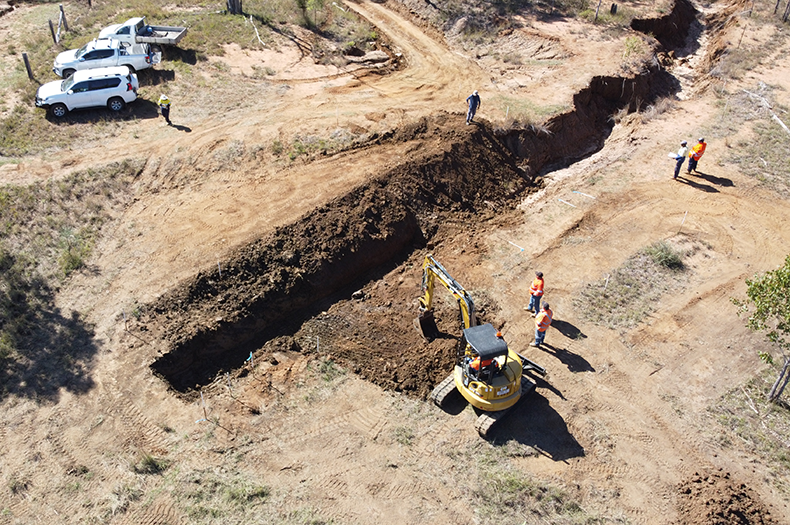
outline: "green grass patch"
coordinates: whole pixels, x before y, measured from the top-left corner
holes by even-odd
[[[679,279],[683,279],[683,254],[666,242],[662,241],[645,248],[601,280],[584,286],[575,302],[585,319],[599,325],[613,329],[634,327],[653,311],[660,297],[672,288],[676,287]]]
[[[143,454],[137,463],[133,464],[133,472],[140,474],[145,474],[150,475],[163,473],[171,463],[167,460],[162,458],[157,458],[149,454]]]

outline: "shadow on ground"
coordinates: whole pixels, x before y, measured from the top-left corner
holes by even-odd
[[[554,346],[544,342],[539,348],[541,350],[549,354],[554,356],[567,367],[569,371],[574,373],[581,372],[593,372],[596,370],[592,366],[586,359],[579,355],[569,351],[567,349]]]
[[[551,324],[551,328],[555,329],[561,333],[564,336],[570,339],[586,339],[587,337],[581,330],[569,322],[557,319],[554,319]]]
[[[504,444],[512,439],[536,449],[539,453],[556,461],[564,461],[577,457],[583,457],[585,453],[584,449],[570,432],[564,420],[551,406],[547,398],[536,392],[528,395],[500,422],[498,427],[492,431],[490,440],[496,444]]]
[[[686,184],[696,189],[709,193],[718,193],[719,190],[707,184],[702,184],[694,181],[688,178],[688,175],[686,176],[679,175],[676,181]]]
[[[726,187],[732,187],[735,185],[731,179],[718,177],[697,171],[696,176],[705,180],[712,184],[719,186]]]
[[[135,101],[126,105],[126,107],[117,113],[102,107],[73,111],[61,118],[57,118],[48,113],[46,117],[51,123],[58,125],[68,125],[91,124],[106,121],[125,121],[139,119],[154,119],[159,117],[158,106],[153,102],[139,98]]]
[[[29,328],[17,338],[14,351],[0,356],[0,400],[11,394],[40,401],[57,401],[61,389],[73,393],[80,394],[88,391],[95,385],[91,375],[93,360],[98,350],[94,337],[93,327],[85,324],[76,311],[66,315],[56,308],[48,307],[50,300],[37,307],[21,301],[16,305],[12,322],[25,322]]]

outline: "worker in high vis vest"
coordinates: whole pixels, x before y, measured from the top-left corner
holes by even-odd
[[[704,138],[699,138],[698,142],[692,149],[689,153],[689,163],[687,169],[687,173],[691,173],[692,171],[696,174],[697,163],[705,152],[707,144],[705,143]]]
[[[173,125],[169,118],[169,114],[170,110],[171,102],[169,98],[166,95],[162,94],[159,99],[157,103],[160,109],[162,115],[165,119],[168,125]]]
[[[481,360],[480,356],[477,356],[470,364],[471,368],[477,371],[479,371],[481,367],[485,367],[491,365],[494,359]]]
[[[533,313],[532,317],[536,316],[540,307],[540,302],[544,293],[544,285],[543,272],[537,271],[530,289],[530,294],[531,296],[529,305],[526,310]]]
[[[544,342],[546,331],[551,324],[553,317],[553,313],[549,306],[549,303],[543,301],[541,309],[535,320],[536,327],[535,336],[535,341],[529,345],[538,347]]]

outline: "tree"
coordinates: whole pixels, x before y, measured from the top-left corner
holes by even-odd
[[[737,300],[732,301],[740,308],[739,314],[744,313],[749,315],[747,325],[752,331],[765,331],[768,338],[779,350],[783,359],[781,370],[768,395],[770,401],[777,402],[790,379],[790,316],[790,255],[787,255],[783,266],[750,280],[746,279],[748,300],[744,302]],[[773,356],[766,352],[760,352],[760,358],[770,364],[774,362]]]
[[[316,14],[317,10],[323,9],[325,4],[324,0],[308,0],[307,5],[308,8],[312,9],[314,16],[313,25],[317,28],[317,23]]]
[[[227,0],[227,4],[228,12],[233,15],[239,14],[243,14],[242,0]]]

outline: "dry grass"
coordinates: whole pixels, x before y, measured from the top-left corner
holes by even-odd
[[[626,329],[635,326],[653,311],[657,302],[672,286],[676,286],[678,280],[684,278],[681,272],[683,268],[682,259],[683,255],[667,243],[662,241],[645,248],[601,280],[584,286],[575,302],[585,319],[599,325],[614,329]]]
[[[790,135],[771,115],[777,114],[787,125],[790,121],[788,110],[775,102],[773,88],[761,82],[753,88],[732,93],[722,92],[723,106],[712,130],[715,135],[724,136],[726,142],[731,149],[727,161],[738,165],[742,172],[759,180],[774,190],[784,195],[790,195]],[[745,126],[750,126],[752,133],[747,137],[742,134]],[[737,138],[729,138],[737,134],[741,135]]]
[[[52,307],[53,295],[63,279],[87,263],[95,240],[105,222],[129,200],[128,186],[142,168],[142,162],[124,161],[100,169],[77,173],[61,180],[24,186],[0,186],[0,365],[3,388],[0,395],[5,394],[12,385],[22,383],[35,392],[38,382],[25,379],[30,374],[41,374],[40,366],[49,366],[41,359],[48,359],[59,365],[65,375],[69,371],[82,376],[79,353],[69,347],[90,334],[78,319],[65,319]],[[54,376],[46,379],[56,391],[58,383]],[[42,388],[43,393],[52,388]]]
[[[709,411],[721,425],[713,435],[722,447],[745,450],[749,453],[757,453],[766,465],[769,478],[778,489],[787,496],[790,496],[790,437],[790,407],[786,404],[771,403],[767,399],[766,394],[777,377],[776,367],[768,367],[742,387],[733,389],[722,397]]]
[[[530,475],[514,467],[508,458],[510,454],[503,456],[501,452],[487,444],[480,444],[472,450],[467,450],[463,454],[451,453],[459,461],[463,461],[467,466],[461,487],[464,492],[468,492],[475,512],[476,522],[484,524],[515,523],[593,524],[604,523],[606,520],[584,510],[576,499],[559,487],[536,480]],[[517,448],[517,455],[529,455],[521,446]],[[514,450],[514,445],[505,445],[505,451]]]

